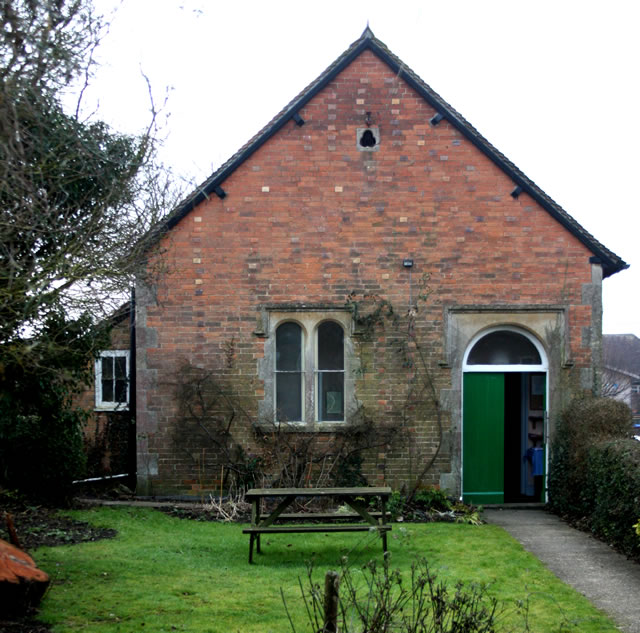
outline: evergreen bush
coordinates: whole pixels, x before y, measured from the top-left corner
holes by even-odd
[[[606,398],[584,398],[572,401],[562,414],[558,422],[552,445],[550,470],[548,479],[550,507],[553,511],[602,538],[628,555],[640,557],[640,545],[632,527],[640,512],[640,443],[632,438],[632,417],[628,406],[621,402]]]
[[[57,502],[69,497],[73,480],[84,477],[86,464],[82,430],[88,413],[74,405],[74,398],[92,379],[91,367],[95,349],[105,348],[108,341],[108,323],[98,329],[92,326],[90,316],[68,319],[62,314],[50,315],[42,326],[37,343],[39,354],[32,364],[26,365],[16,360],[0,363],[0,486],[21,491],[34,498]],[[35,344],[35,340],[20,345]],[[23,354],[17,353],[17,359],[23,358]]]
[[[587,470],[587,484],[585,493],[593,498],[589,522],[589,526],[592,532],[627,555],[640,559],[640,544],[634,530],[633,525],[640,512],[640,442],[631,438],[621,438],[612,441],[599,443],[589,451],[589,466]]]

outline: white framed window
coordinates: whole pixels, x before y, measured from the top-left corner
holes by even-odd
[[[129,350],[111,350],[102,352],[95,362],[95,408],[98,410],[113,411],[117,410],[124,411],[129,409],[130,383],[129,379],[130,371]]]
[[[463,358],[463,367],[465,372],[487,372],[506,371],[510,372],[535,371],[546,371],[548,367],[547,356],[540,342],[525,330],[511,326],[496,326],[485,330],[475,336],[468,346]]]
[[[351,315],[346,311],[334,311],[318,310],[308,311],[275,312],[270,314],[270,342],[266,350],[266,357],[271,366],[265,382],[267,393],[266,403],[272,402],[272,415],[275,422],[284,422],[310,429],[325,429],[333,423],[344,423],[355,406],[353,371],[353,356],[351,338]]]

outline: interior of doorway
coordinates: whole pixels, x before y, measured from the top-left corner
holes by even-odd
[[[505,374],[504,443],[504,503],[525,502],[538,502],[543,500],[544,452],[545,372],[510,372]]]

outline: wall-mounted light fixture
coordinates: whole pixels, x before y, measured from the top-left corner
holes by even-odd
[[[412,295],[412,283],[411,274],[412,268],[414,264],[414,260],[410,258],[405,258],[402,263],[404,268],[408,270],[409,274],[409,309],[413,308]]]

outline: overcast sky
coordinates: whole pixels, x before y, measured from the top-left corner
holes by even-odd
[[[634,0],[583,1],[563,0],[498,1],[486,0],[391,1],[332,0],[316,3],[273,0],[252,1],[184,0],[95,0],[96,9],[111,16],[111,27],[97,54],[100,64],[86,105],[99,101],[98,115],[120,131],[135,132],[148,120],[149,97],[142,72],[149,78],[157,106],[168,97],[163,116],[163,160],[193,186],[205,179],[361,35],[368,22],[375,35],[597,239],[632,266],[604,281],[604,333],[640,332],[640,195],[638,191],[640,159],[640,34],[640,4]]]

